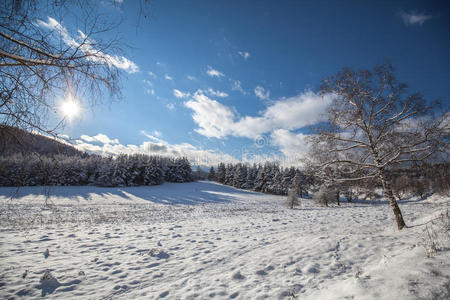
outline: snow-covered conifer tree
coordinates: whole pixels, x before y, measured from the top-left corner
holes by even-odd
[[[208,180],[212,181],[216,180],[216,174],[213,166],[211,166],[208,174]]]
[[[254,190],[259,192],[263,192],[264,187],[266,182],[266,177],[265,168],[261,166],[258,166],[258,168],[254,186]]]
[[[270,192],[277,195],[281,195],[283,194],[282,181],[282,174],[279,167],[277,165],[273,165],[272,168],[272,176],[273,176],[271,181]]]
[[[232,163],[226,165],[225,176],[225,180],[224,184],[229,185],[233,185],[234,173],[234,167]]]
[[[245,188],[245,185],[247,177],[247,169],[246,165],[240,163],[236,165],[234,169],[235,169],[233,181],[233,186],[239,188]]]
[[[255,181],[257,173],[257,169],[256,165],[251,166],[253,167],[248,167],[247,172],[247,176],[244,188],[247,189],[253,189],[255,184]]]
[[[220,183],[224,184],[225,182],[226,172],[226,168],[224,163],[219,163],[216,176],[216,180]]]
[[[97,178],[95,184],[99,186],[109,187],[114,186],[113,179],[113,173],[114,171],[112,161],[112,157],[108,157],[101,160],[101,164],[99,166],[99,173]]]

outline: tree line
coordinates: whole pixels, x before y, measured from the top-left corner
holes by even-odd
[[[263,165],[259,164],[248,165],[243,163],[229,164],[219,163],[216,169],[211,166],[207,179],[216,181],[220,183],[238,188],[278,195],[287,195],[290,189],[295,189],[301,197],[308,194],[308,188],[313,182],[311,176],[307,176],[298,169],[293,167],[280,167],[277,163],[267,162]]]
[[[450,169],[448,163],[436,163],[432,164],[427,164],[420,167],[400,168],[393,168],[386,170],[386,177],[389,181],[393,196],[398,201],[405,199],[412,196],[420,197],[422,200],[434,193],[442,195],[449,195],[450,191]],[[363,200],[375,200],[382,197],[380,193],[384,186],[375,178],[368,178],[363,180],[353,181],[335,181],[331,184],[329,180],[322,178],[319,175],[314,178],[315,186],[313,187],[320,195],[315,198],[320,202],[326,205],[331,202],[337,202],[339,205],[339,199],[344,198],[348,203],[356,199]],[[330,193],[331,196],[325,195]]]
[[[267,162],[263,164],[255,164],[251,165],[243,163],[231,164],[219,163],[216,168],[211,167],[207,176],[209,180],[242,189],[277,195],[288,195],[290,191],[295,191],[297,196],[304,197],[312,196],[320,203],[326,205],[332,202],[340,204],[340,199],[350,202],[356,199],[365,200],[374,200],[383,196],[377,192],[383,188],[380,182],[375,179],[368,179],[356,181],[336,181],[332,184],[322,178],[320,174],[311,169],[302,170],[292,167],[280,167],[277,163]],[[433,193],[446,194],[450,193],[450,169],[448,163],[437,163],[415,168],[395,168],[386,171],[386,176],[392,183],[392,191],[397,200],[401,200],[411,196],[417,196],[423,199]],[[205,179],[206,175],[198,178]]]
[[[107,187],[124,186],[159,185],[165,181],[179,183],[192,181],[193,179],[190,163],[187,158],[170,158],[140,154],[128,155],[122,154],[115,157],[103,157],[98,155],[78,156],[56,155],[52,156],[40,155],[36,154],[20,154],[0,157],[0,186],[21,186],[54,185],[64,186],[91,185]]]

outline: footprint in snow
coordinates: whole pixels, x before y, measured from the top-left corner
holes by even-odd
[[[171,256],[168,253],[162,250],[155,249],[151,249],[149,252],[149,255],[153,257],[157,257],[159,259],[167,259]]]
[[[169,293],[169,291],[165,291],[158,296],[161,298],[162,298],[166,297]]]
[[[41,297],[45,297],[48,294],[52,294],[57,288],[61,287],[65,287],[64,289],[60,289],[60,291],[69,291],[73,290],[75,285],[81,283],[81,280],[73,280],[69,282],[63,283],[59,282],[50,272],[49,270],[46,270],[40,280],[40,284],[35,286],[37,289],[41,289]]]
[[[245,275],[244,277],[240,272],[239,270],[238,272],[234,273],[234,275],[232,277],[233,279],[238,280],[243,280],[245,279]]]
[[[315,274],[320,273],[319,267],[321,267],[317,264],[312,264],[314,265],[307,266],[305,269],[304,273],[306,273]]]

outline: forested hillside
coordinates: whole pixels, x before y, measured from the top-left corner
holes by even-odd
[[[0,155],[10,155],[20,153],[24,154],[35,153],[49,156],[61,154],[72,156],[78,155],[79,156],[83,155],[83,152],[81,152],[72,146],[58,141],[54,139],[38,134],[34,134],[15,127],[0,125]]]

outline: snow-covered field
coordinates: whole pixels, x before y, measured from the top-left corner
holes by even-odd
[[[285,198],[240,190],[208,182],[196,182],[146,187],[109,188],[87,187],[56,187],[45,190],[41,187],[11,188],[0,188],[0,299],[20,298],[95,299],[151,299],[155,298],[178,299],[208,298],[225,299],[280,299],[447,299],[450,295],[450,254],[444,247],[432,254],[426,230],[432,233],[440,227],[431,221],[449,208],[449,198],[433,196],[423,201],[414,198],[400,203],[406,222],[413,227],[400,231],[396,229],[390,208],[385,202],[367,203],[345,203],[338,207],[325,208],[316,206],[309,200],[303,200],[302,206],[294,210],[287,209],[284,205]]]

